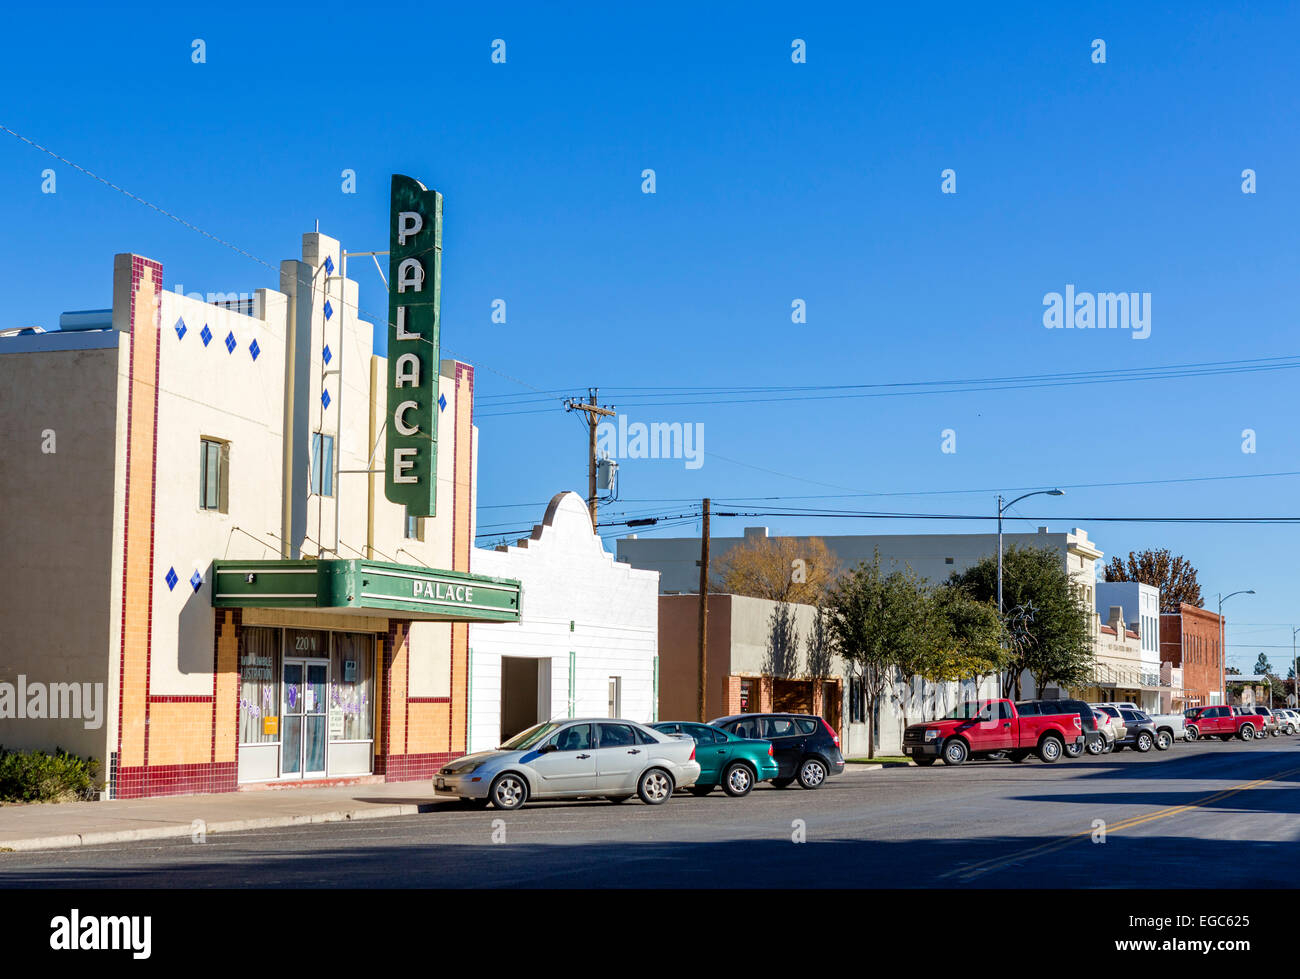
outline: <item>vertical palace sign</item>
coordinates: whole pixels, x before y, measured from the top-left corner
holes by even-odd
[[[385,494],[390,502],[405,506],[411,516],[435,515],[438,400],[442,214],[443,196],[410,177],[393,174],[391,183],[389,301]]]

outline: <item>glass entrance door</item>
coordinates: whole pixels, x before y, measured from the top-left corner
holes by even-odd
[[[282,753],[280,774],[282,778],[324,777],[326,770],[328,660],[284,659],[284,681],[282,685],[281,730]]]

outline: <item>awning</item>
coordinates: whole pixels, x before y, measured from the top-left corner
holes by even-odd
[[[219,560],[214,562],[212,605],[219,608],[293,608],[345,614],[365,614],[424,621],[517,622],[520,618],[521,584],[516,580],[400,564],[362,560]]]

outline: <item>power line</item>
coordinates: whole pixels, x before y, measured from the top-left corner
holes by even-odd
[[[1192,363],[1147,367],[1004,376],[1000,377],[884,382],[858,384],[779,386],[740,388],[663,389],[639,396],[647,400],[619,398],[623,408],[714,405],[719,406],[942,394],[954,394],[1127,382],[1161,379],[1279,371],[1300,368],[1300,354],[1273,357]],[[513,410],[495,410],[483,413],[485,418],[545,412],[552,409],[534,405]],[[528,398],[518,398],[513,402],[492,406],[496,408],[528,405]],[[606,390],[621,391],[626,389],[614,387]]]

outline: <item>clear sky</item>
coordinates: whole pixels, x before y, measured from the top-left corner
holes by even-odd
[[[993,514],[998,489],[1067,486],[1066,498],[1037,498],[1018,505],[1010,529],[1083,527],[1108,556],[1151,545],[1186,554],[1199,568],[1204,593],[1255,588],[1230,604],[1230,662],[1248,670],[1262,647],[1277,664],[1289,658],[1292,624],[1300,625],[1295,526],[1103,523],[1103,516],[1285,516],[1300,513],[1294,369],[1026,388],[1023,382],[829,393],[825,386],[1044,375],[1285,357],[1296,365],[1299,14],[1293,4],[197,5],[184,12],[116,4],[54,10],[28,5],[8,9],[0,32],[0,123],[273,265],[298,253],[300,233],[319,227],[347,249],[387,248],[387,187],[392,172],[412,174],[445,194],[443,351],[478,366],[481,527],[486,533],[531,527],[561,488],[586,492],[585,434],[557,399],[595,386],[630,422],[682,422],[703,427],[704,465],[679,459],[622,459],[620,514],[679,514],[704,495],[728,510],[774,506],[931,513]],[[111,255],[131,250],[163,261],[169,289],[246,292],[278,281],[269,270],[0,132],[0,325],[54,327],[60,311],[107,306],[111,293]],[[1151,293],[1151,332],[1043,328],[1043,297],[1070,284],[1078,291]],[[715,534],[766,523],[774,534],[988,530],[992,524],[782,517],[722,518]],[[362,267],[363,308],[385,309],[382,282]],[[817,389],[797,393],[891,395],[782,401],[784,385]],[[690,389],[759,388],[753,395],[691,393]],[[56,170],[57,193],[43,195],[41,171]],[[1255,170],[1258,192],[1242,194],[1242,170]],[[343,194],[341,171],[356,171],[356,194]],[[957,193],[941,193],[941,171],[952,169]],[[793,40],[806,41],[806,64],[791,61]],[[648,533],[695,534],[694,521]],[[654,169],[655,193],[642,193],[642,170]],[[792,302],[806,302],[806,323],[792,323]],[[503,299],[506,323],[491,322],[492,301]],[[493,40],[505,40],[505,64],[493,64]],[[1093,63],[1093,40],[1104,39],[1106,63]],[[1243,453],[1243,429],[1255,431],[1255,452]],[[193,40],[205,42],[206,63],[194,64]],[[955,452],[942,452],[944,430],[955,431]]]

